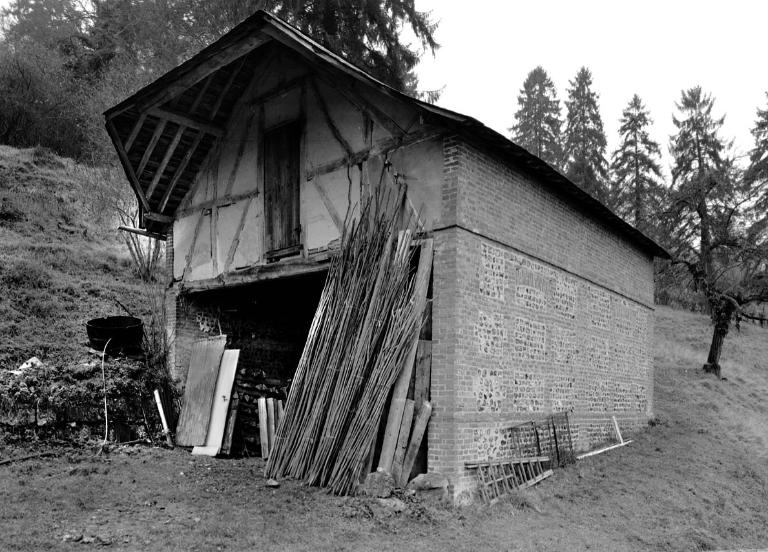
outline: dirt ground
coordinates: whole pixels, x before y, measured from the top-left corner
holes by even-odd
[[[401,495],[406,507],[400,513],[371,499],[337,497],[287,481],[278,489],[266,488],[261,459],[210,459],[190,456],[188,452],[138,446],[117,448],[107,455],[95,457],[92,451],[58,449],[58,456],[0,466],[0,550],[81,550],[101,545],[116,550],[504,550],[706,550],[768,547],[768,425],[768,331],[750,325],[726,339],[724,382],[699,371],[709,335],[708,318],[663,308],[657,312],[655,420],[629,446],[587,459],[564,469],[526,493],[492,507],[478,506],[450,509]],[[41,449],[42,444],[6,445],[0,453],[2,459]]]

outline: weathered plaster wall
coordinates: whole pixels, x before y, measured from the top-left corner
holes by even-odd
[[[575,446],[584,450],[611,436],[610,416],[615,415],[624,430],[641,426],[652,412],[652,357],[650,347],[652,332],[653,267],[650,258],[619,236],[613,234],[523,174],[455,139],[446,139],[443,212],[455,214],[456,226],[436,230],[435,288],[432,385],[435,414],[430,430],[430,469],[451,475],[458,495],[475,487],[473,473],[463,468],[465,461],[513,455],[505,427],[560,411],[570,411]]]
[[[418,133],[423,127],[410,106],[366,94],[357,98],[375,103],[391,118],[389,131],[350,101],[350,93],[340,91],[320,79],[297,79],[308,72],[303,63],[287,52],[278,53],[253,71],[257,79],[236,110],[226,136],[214,147],[190,192],[177,211],[173,232],[175,236],[173,274],[176,280],[200,280],[265,262],[264,205],[260,140],[264,132],[289,121],[304,120],[300,193],[300,215],[305,256],[328,248],[337,240],[349,209],[352,217],[362,197],[382,181],[390,183],[396,178],[407,183],[410,201],[429,229],[439,218],[442,171],[442,141],[436,139],[395,149],[387,156],[375,153],[382,144],[392,140],[395,126]],[[328,171],[324,166],[344,158],[350,151],[355,154],[374,149],[374,155],[360,163]],[[328,117],[339,130],[341,141],[333,135]],[[386,178],[381,178],[386,159],[388,163]],[[284,86],[282,94],[268,94]]]

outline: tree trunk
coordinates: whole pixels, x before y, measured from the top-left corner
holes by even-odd
[[[719,379],[721,376],[721,367],[719,362],[725,337],[726,337],[730,329],[731,322],[736,310],[736,306],[730,301],[724,299],[720,299],[710,304],[712,311],[712,318],[714,322],[713,334],[707,361],[703,366],[703,370],[708,373],[714,373]]]

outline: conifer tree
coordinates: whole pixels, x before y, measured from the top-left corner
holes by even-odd
[[[768,219],[768,105],[765,109],[758,109],[755,125],[751,131],[755,141],[755,147],[750,153],[750,164],[746,172],[746,180],[749,185],[755,188],[755,195],[759,198],[754,208],[758,219]]]
[[[620,145],[613,154],[611,168],[613,179],[611,185],[611,205],[616,212],[641,230],[648,231],[656,227],[653,221],[661,211],[664,198],[664,190],[659,162],[660,152],[659,144],[650,138],[648,128],[652,121],[639,96],[635,94],[623,112],[620,121]]]
[[[556,168],[562,168],[561,124],[560,105],[554,84],[546,72],[541,66],[537,66],[528,74],[518,97],[518,109],[515,114],[516,124],[508,130],[512,132],[512,140]]]
[[[567,115],[564,144],[566,173],[569,178],[587,192],[605,203],[608,199],[607,189],[608,165],[606,158],[606,139],[602,120],[599,111],[597,94],[592,91],[592,74],[586,67],[581,67],[574,80],[570,81],[566,103]]]

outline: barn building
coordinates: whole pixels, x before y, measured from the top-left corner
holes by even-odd
[[[449,476],[457,496],[470,490],[475,481],[463,464],[470,459],[505,456],[509,426],[555,412],[569,411],[575,448],[585,450],[609,437],[613,415],[625,432],[642,427],[653,413],[653,257],[665,257],[667,252],[544,162],[472,118],[413,99],[382,84],[274,16],[259,11],[209,47],[105,113],[107,129],[141,207],[141,225],[148,233],[166,239],[173,373],[183,384],[193,339],[221,332],[242,352],[235,383],[246,444],[255,420],[249,402],[261,395],[285,393],[302,350],[331,256],[338,247],[342,227],[353,218],[361,197],[386,179],[406,184],[408,201],[434,245],[430,318],[421,336],[431,347],[430,397],[433,404],[423,468]]]

